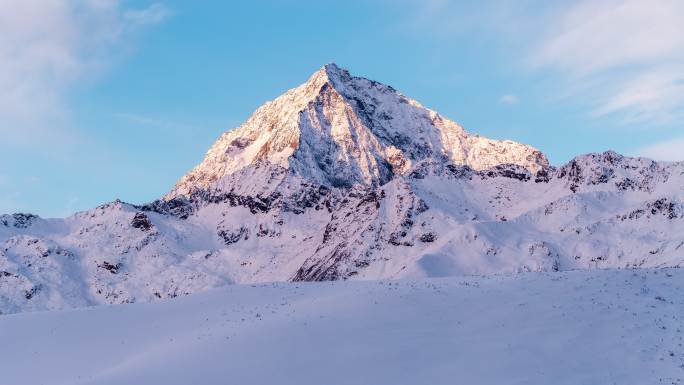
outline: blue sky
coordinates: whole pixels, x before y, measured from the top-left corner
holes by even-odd
[[[681,124],[684,102],[684,1],[589,1],[585,2],[509,1],[472,2],[426,1],[190,1],[20,0],[0,3],[0,134],[4,161],[0,165],[0,212],[29,211],[45,216],[62,216],[118,198],[132,202],[147,202],[164,194],[180,176],[201,160],[206,150],[221,133],[242,123],[256,107],[302,82],[321,65],[332,61],[356,74],[386,83],[480,135],[523,142],[543,150],[555,165],[582,153],[612,149],[628,155],[644,155],[666,160],[684,159],[684,134]]]

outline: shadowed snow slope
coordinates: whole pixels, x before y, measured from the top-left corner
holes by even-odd
[[[0,317],[0,360],[2,384],[80,384],[84,385],[145,384],[445,384],[680,384],[684,378],[683,318],[684,272],[679,269],[640,269],[520,274],[508,277],[500,276],[410,280],[387,282],[342,282],[236,285],[159,303],[99,307],[67,311],[16,314]]]
[[[460,126],[378,82],[353,76],[331,63],[320,69],[304,84],[261,106],[243,125],[222,135],[208,152],[203,162],[183,177],[163,198],[142,206],[116,201],[61,219],[44,219],[28,214],[0,215],[0,313],[69,308],[99,304],[146,302],[189,294],[233,283],[439,277],[459,275],[604,268],[677,267],[684,263],[684,164],[625,157],[611,151],[580,156],[559,167],[549,166],[545,156],[535,148],[509,141],[495,141],[467,133]]]

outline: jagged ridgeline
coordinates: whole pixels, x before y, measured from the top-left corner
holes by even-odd
[[[465,132],[464,128],[382,83],[355,76],[331,63],[313,74],[305,83],[257,109],[243,125],[220,136],[201,163],[180,179],[167,195],[149,204],[135,205],[117,201],[62,219],[44,219],[24,213],[0,216],[0,309],[2,313],[115,303],[148,301],[188,294],[231,283],[302,280],[373,279],[617,267],[621,268],[679,266],[684,262],[684,224],[682,204],[684,164],[625,157],[613,152],[583,155],[562,166],[553,168],[539,150],[517,142],[492,140]]]

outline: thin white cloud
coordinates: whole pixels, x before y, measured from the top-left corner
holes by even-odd
[[[192,125],[181,123],[149,116],[127,113],[115,113],[111,115],[119,119],[136,124],[154,127],[162,129],[179,130],[195,130],[198,128]]]
[[[595,115],[600,116],[616,113],[622,113],[626,121],[635,122],[646,120],[652,120],[658,122],[671,122],[681,114],[681,110],[684,106],[684,71],[671,71],[663,69],[656,69],[641,75],[635,78],[622,81],[619,88],[615,90],[615,94],[610,94],[595,111]]]
[[[594,106],[590,116],[618,115],[630,123],[652,121],[657,123],[681,117],[684,111],[684,21],[684,2],[677,0],[610,0],[606,1],[580,1],[549,14],[541,23],[545,32],[533,48],[529,62],[534,69],[552,69],[565,76],[567,83],[573,84],[572,88]]]
[[[123,18],[125,22],[140,26],[157,24],[167,18],[170,13],[168,8],[158,3],[155,3],[144,9],[128,10],[123,13]]]
[[[684,161],[684,138],[675,138],[673,139],[649,145],[637,150],[637,155],[647,157],[655,160],[668,161]]]
[[[682,54],[677,51],[684,47],[684,24],[681,19],[684,14],[684,2],[676,0],[612,0],[608,1],[578,1],[548,21],[556,27],[549,27],[549,34],[542,41],[535,60],[544,65],[553,65],[574,73],[586,74],[602,70],[611,70],[621,66],[665,60]]]
[[[24,182],[28,184],[35,184],[40,183],[41,180],[40,177],[33,175],[29,175],[31,176],[27,176],[24,178]]]
[[[92,76],[103,70],[114,57],[114,51],[121,49],[126,39],[140,27],[160,22],[168,13],[163,6],[155,3],[138,10],[127,9],[117,0],[5,0],[0,2],[0,100],[0,133],[4,140],[29,140],[37,135],[54,134],[61,122],[68,114],[65,98],[67,93],[78,81]]]
[[[503,104],[510,105],[516,104],[519,102],[519,98],[515,95],[509,94],[504,94],[499,100],[499,102]]]
[[[547,96],[556,100],[570,98],[584,104],[587,117],[594,118],[611,116],[620,122],[658,125],[684,119],[684,0],[582,0],[570,2],[551,2],[539,0],[494,0],[485,3],[451,2],[440,0],[413,1],[415,11],[411,13],[415,28],[438,37],[452,37],[456,35],[470,39],[480,38],[492,47],[491,42],[499,42],[496,48],[500,53],[515,58],[505,62],[522,70],[545,75],[546,84],[553,84],[553,93]]]
[[[25,210],[25,204],[20,199],[20,194],[14,191],[0,191],[0,215],[7,213],[19,212]]]
[[[58,213],[57,217],[67,217],[72,215],[77,211],[79,210],[79,206],[81,205],[81,200],[77,197],[71,197],[68,201],[63,210],[59,213]]]

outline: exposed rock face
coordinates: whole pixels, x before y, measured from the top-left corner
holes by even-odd
[[[139,212],[137,213],[136,213],[131,221],[131,226],[135,228],[137,228],[143,231],[147,231],[151,229],[153,225],[148,217],[144,213],[140,212]]]
[[[616,267],[622,268],[684,266],[684,164],[625,157],[611,151],[579,156],[559,168],[551,167],[540,151],[511,141],[495,141],[467,133],[460,126],[380,83],[353,76],[332,64],[316,72],[307,82],[259,108],[242,126],[221,136],[201,164],[184,176],[164,198],[139,206],[117,201],[62,219],[44,219],[28,214],[0,215],[0,313],[158,300],[232,283],[392,278]]]
[[[22,229],[30,227],[33,222],[38,218],[36,215],[25,213],[16,213],[11,215],[0,215],[0,225],[7,227],[12,227]]]

